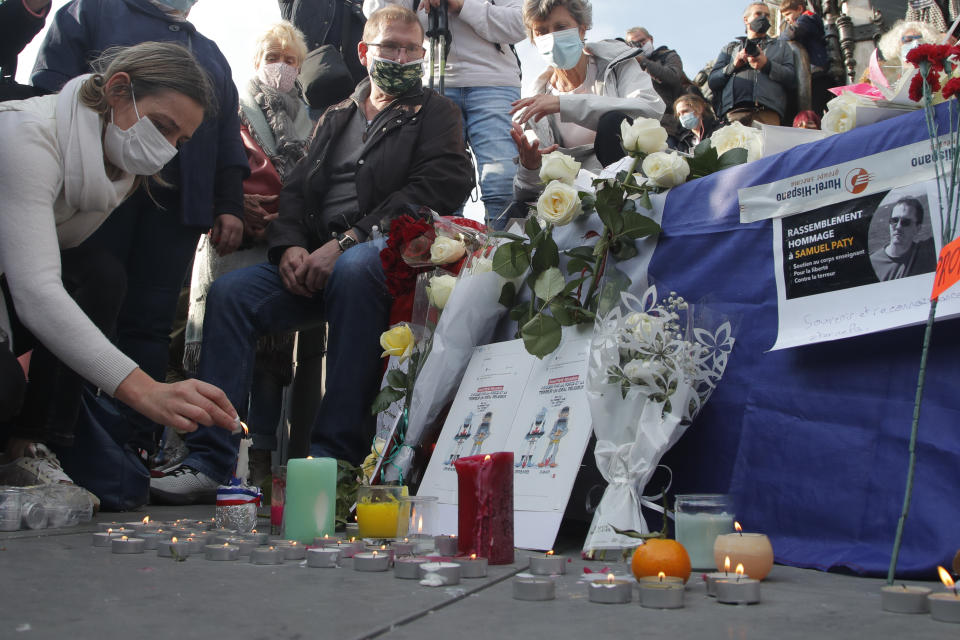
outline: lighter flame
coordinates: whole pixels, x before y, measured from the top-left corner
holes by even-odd
[[[665,572],[661,571],[658,574],[658,580],[659,582],[663,582],[666,576]]]
[[[742,535],[742,528],[739,522],[735,521],[734,525],[736,532]]]
[[[941,566],[937,567],[940,579],[947,589],[952,589],[955,587],[955,583],[947,570]]]
[[[738,580],[743,577],[744,573],[744,566],[742,563],[738,563],[736,570],[737,578]]]
[[[731,564],[729,556],[725,556],[724,565],[724,571],[725,573],[729,573]]]

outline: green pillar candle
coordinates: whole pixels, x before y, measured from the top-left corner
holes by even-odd
[[[333,458],[308,458],[302,459],[289,459],[287,465],[287,476],[284,513],[284,537],[305,544],[311,544],[316,536],[333,535],[335,522],[337,463]]]

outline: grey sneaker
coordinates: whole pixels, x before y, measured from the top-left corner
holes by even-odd
[[[74,481],[64,472],[58,459],[54,453],[42,443],[32,443],[25,448],[24,455],[6,464],[0,464],[0,485],[25,486],[61,484],[75,485]],[[99,510],[100,500],[92,493],[87,491],[95,511]]]
[[[191,504],[214,504],[216,500],[216,494],[220,483],[203,473],[184,464],[180,464],[162,475],[151,477],[150,484],[151,499],[154,504],[184,505]]]

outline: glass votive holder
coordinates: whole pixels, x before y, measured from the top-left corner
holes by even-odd
[[[676,496],[675,511],[675,536],[677,541],[684,546],[690,558],[693,569],[714,569],[714,546],[717,536],[733,532],[734,515],[729,496],[724,494],[687,494]]]
[[[438,498],[434,496],[405,496],[401,500],[399,527],[397,534],[397,538],[408,537],[412,539],[422,537],[432,539],[436,532],[436,523]]]
[[[358,490],[356,513],[359,537],[364,538],[384,539],[397,537],[401,512],[401,499],[405,497],[406,487],[399,485],[361,485]]]
[[[0,531],[15,531],[20,528],[21,516],[22,492],[19,488],[13,487],[0,487]]]

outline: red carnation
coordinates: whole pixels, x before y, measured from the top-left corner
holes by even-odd
[[[939,71],[943,70],[943,61],[951,52],[949,46],[945,45],[921,44],[909,51],[907,55],[907,61],[919,68],[922,62],[927,62],[933,70]]]
[[[960,92],[960,78],[951,78],[947,82],[943,88],[943,95],[944,99],[949,99]]]
[[[909,89],[909,99],[915,102],[920,102],[923,96],[922,93],[922,88],[923,78],[921,74],[917,73],[912,77]]]

